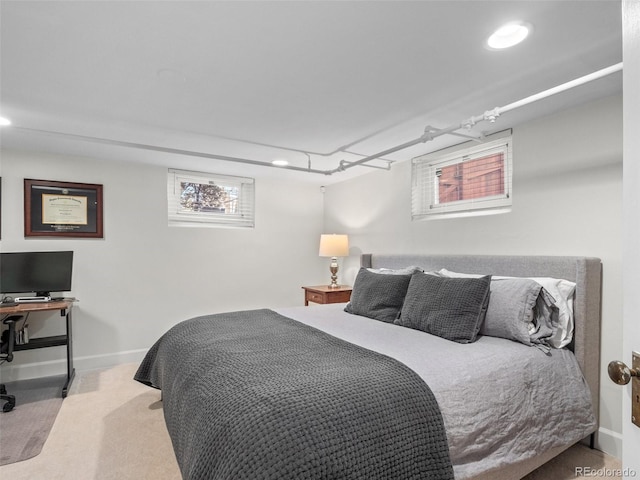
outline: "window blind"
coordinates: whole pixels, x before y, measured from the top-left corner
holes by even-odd
[[[512,159],[511,136],[493,141],[457,149],[452,152],[426,155],[412,159],[412,220],[452,214],[464,215],[503,211],[511,205],[512,171]]]
[[[255,181],[251,178],[169,169],[167,184],[168,216],[169,226],[205,226],[222,227],[253,228],[255,224]]]

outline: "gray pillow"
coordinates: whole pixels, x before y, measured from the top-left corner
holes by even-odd
[[[530,330],[536,328],[535,307],[541,292],[542,286],[535,281],[523,278],[514,278],[512,279],[494,279],[491,283],[491,295],[485,319],[479,334],[515,340],[526,345],[531,345]]]
[[[513,340],[524,344],[542,346],[544,351],[549,345],[549,341],[557,328],[557,310],[553,297],[535,280],[524,278],[493,278],[491,284],[491,295],[485,320],[480,330],[480,334]]]
[[[384,275],[370,272],[365,268],[361,268],[355,280],[350,300],[344,310],[349,313],[360,315],[392,324],[401,310],[411,275]]]
[[[495,275],[491,277],[491,282],[508,279],[515,280],[533,280],[542,286],[535,307],[534,316],[536,320],[533,331],[529,330],[530,342],[525,345],[546,346],[557,348],[563,348],[570,344],[573,336],[573,297],[575,293],[576,283],[559,278],[543,277],[503,277]],[[475,274],[452,272],[444,268],[438,271],[439,276],[454,278],[477,278],[483,276]],[[510,340],[520,341],[517,337]],[[490,299],[493,301],[493,292]]]
[[[426,332],[450,340],[460,343],[470,343],[475,341],[486,314],[490,293],[491,275],[479,278],[451,278],[441,277],[425,274],[415,274],[411,278],[400,317],[393,323]]]

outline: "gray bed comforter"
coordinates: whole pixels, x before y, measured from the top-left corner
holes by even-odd
[[[415,372],[397,360],[352,344],[269,310],[264,309],[200,317],[180,323],[163,335],[150,350],[135,375],[136,380],[162,390],[165,420],[184,479],[226,479],[230,480],[375,479],[453,479],[453,473],[441,413],[432,391]]]

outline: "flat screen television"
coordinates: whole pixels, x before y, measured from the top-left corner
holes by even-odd
[[[0,253],[0,292],[4,294],[15,293],[33,293],[37,296],[48,297],[53,292],[67,292],[71,290],[72,280],[73,251],[55,251],[51,252],[24,252]]]

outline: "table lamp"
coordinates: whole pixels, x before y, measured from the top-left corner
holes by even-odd
[[[320,239],[319,256],[326,257],[331,257],[330,269],[331,275],[331,281],[330,288],[338,288],[337,277],[338,268],[337,257],[341,257],[348,256],[349,251],[348,236],[341,234],[322,234]]]

